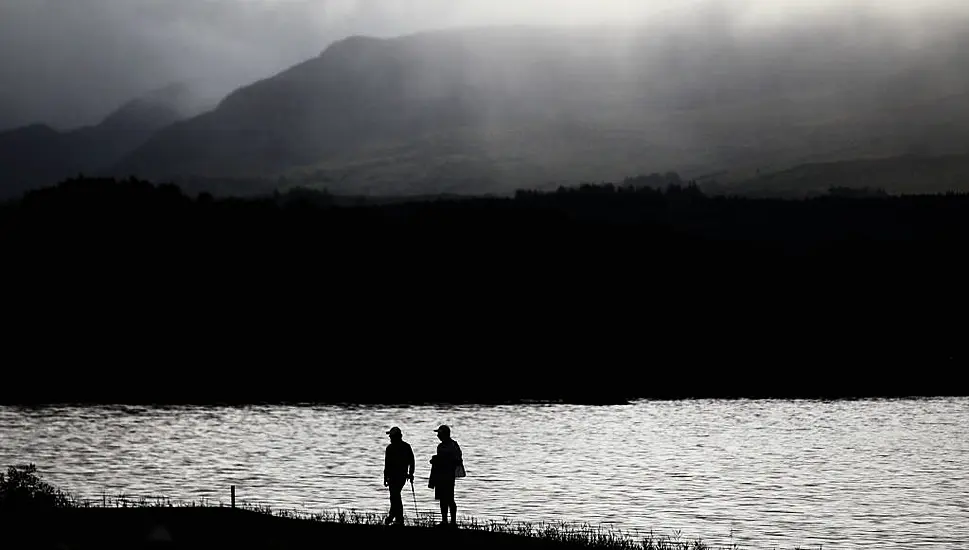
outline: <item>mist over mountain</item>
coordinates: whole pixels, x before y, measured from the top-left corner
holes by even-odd
[[[531,373],[543,390],[553,377],[587,393],[586,379],[563,377],[564,358],[595,366],[621,364],[615,376],[600,376],[611,389],[639,374],[647,391],[694,391],[700,378],[720,393],[742,365],[763,364],[748,380],[817,380],[817,365],[832,366],[832,380],[846,381],[843,364],[873,364],[871,380],[886,380],[892,363],[948,387],[924,368],[928,358],[951,367],[963,269],[958,255],[969,235],[969,194],[888,198],[887,193],[969,191],[969,4],[963,0],[303,0],[0,0],[0,200],[0,218],[8,275],[7,317],[31,339],[11,332],[34,364],[66,365],[62,372],[20,368],[0,390],[70,395],[84,382],[101,396],[125,380],[124,395],[151,397],[180,391],[198,396],[347,398],[346,388],[308,383],[321,374],[336,380],[351,371],[367,396],[380,376],[366,365],[398,365],[406,343],[424,365],[435,350],[453,371],[456,357],[515,368],[484,387],[476,368],[462,367],[470,393],[518,390]],[[312,372],[284,374],[285,392],[233,365],[285,365],[289,353],[294,364],[312,358]],[[85,353],[103,366],[109,353],[124,367],[76,368]],[[722,379],[700,376],[690,363],[703,365]],[[330,361],[346,350],[359,365]],[[402,375],[427,394],[426,379]],[[521,363],[553,367],[519,373]],[[247,201],[218,195],[262,195]],[[508,197],[457,197],[506,192]]]
[[[125,101],[174,82],[206,81],[221,95],[310,55],[329,39],[320,36],[313,18],[306,16],[312,2],[215,0],[130,1],[126,0],[4,0],[0,5],[0,105],[0,130],[37,123],[42,123],[63,131],[96,124]]]
[[[804,163],[872,156],[965,153],[969,129],[969,77],[964,70],[969,43],[958,24],[939,24],[936,33],[914,47],[893,38],[884,27],[869,33],[876,20],[805,25],[739,36],[710,23],[704,36],[681,28],[603,26],[567,28],[521,26],[477,28],[420,33],[392,39],[353,37],[334,43],[319,56],[230,94],[214,111],[163,130],[119,164],[116,171],[163,179],[189,176],[299,178],[342,192],[393,193],[424,192],[501,192],[565,181],[618,179],[631,174],[676,171],[692,178],[727,170],[727,178]]]
[[[174,125],[155,124],[146,143],[140,134],[82,163],[85,170],[190,182],[204,176],[221,193],[241,192],[232,179],[248,178],[247,192],[304,185],[345,193],[391,194],[505,192],[516,188],[619,179],[642,173],[674,171],[701,182],[732,183],[801,165],[865,158],[966,154],[966,117],[969,7],[950,0],[901,1],[833,0],[794,4],[752,0],[643,1],[523,0],[516,2],[414,0],[406,5],[385,0],[181,0],[145,5],[117,0],[80,0],[64,5],[51,0],[11,0],[0,7],[0,125],[36,125],[10,142],[35,144],[25,164],[43,185],[73,174],[79,163],[63,162],[58,141],[32,142],[47,129],[76,128],[78,121],[97,120],[143,90],[174,81],[208,82],[212,104],[225,97],[217,110]],[[23,154],[0,143],[3,158],[20,158]]]

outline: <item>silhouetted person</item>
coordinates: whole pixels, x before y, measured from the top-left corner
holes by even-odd
[[[391,510],[385,521],[389,526],[392,522],[401,526],[404,521],[401,492],[405,484],[409,480],[413,481],[415,466],[415,459],[410,445],[402,440],[402,431],[396,426],[386,432],[392,442],[386,447],[384,475],[384,486],[390,489]]]
[[[436,431],[441,442],[437,448],[437,453],[430,461],[432,465],[429,486],[435,489],[435,498],[440,501],[442,520],[440,526],[448,526],[448,513],[450,510],[450,526],[456,526],[456,504],[454,494],[456,477],[465,477],[462,453],[458,443],[450,437],[450,428],[446,425],[441,425]]]

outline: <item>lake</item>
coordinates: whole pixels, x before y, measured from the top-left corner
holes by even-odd
[[[229,501],[229,485],[237,485],[237,499],[277,507],[322,511],[336,509],[386,512],[389,506],[381,474],[387,428],[400,425],[417,458],[416,502],[423,513],[438,510],[426,480],[437,441],[433,428],[447,422],[463,450],[468,477],[457,482],[458,516],[543,522],[572,521],[726,545],[760,548],[954,548],[969,542],[969,398],[933,399],[818,401],[744,400],[641,401],[615,406],[543,405],[371,407],[310,406],[178,407],[68,406],[34,408],[0,407],[0,466],[33,461],[45,479],[86,499],[123,493],[133,497],[163,495],[179,500]],[[404,513],[413,515],[414,499],[407,493]]]

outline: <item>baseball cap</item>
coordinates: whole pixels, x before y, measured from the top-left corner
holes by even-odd
[[[402,433],[399,427],[393,426],[390,430],[386,432],[386,434],[393,435],[401,435]]]
[[[450,433],[450,429],[449,426],[443,424],[433,431],[438,432],[442,432],[448,434]]]

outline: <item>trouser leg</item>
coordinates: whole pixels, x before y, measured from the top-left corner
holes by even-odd
[[[390,514],[390,518],[399,522],[403,522],[404,519],[403,514],[403,506],[401,492],[404,485],[391,484],[390,489],[391,509]]]

